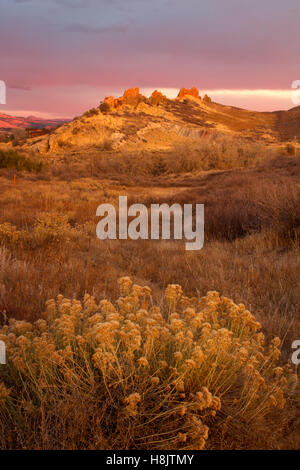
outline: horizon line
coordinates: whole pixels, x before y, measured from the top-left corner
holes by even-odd
[[[199,91],[200,96],[206,94],[212,97],[213,100],[219,104],[225,104],[215,100],[215,97],[223,98],[264,98],[268,100],[275,99],[289,99],[291,106],[285,110],[291,109],[296,106],[292,101],[292,94],[295,93],[295,89],[273,89],[257,88],[253,89],[247,88],[229,88],[201,89],[196,87]],[[26,118],[32,116],[40,119],[69,120],[73,119],[77,114],[67,116],[51,112],[28,109],[29,110],[9,109],[5,109],[5,105],[0,105],[0,114],[5,114],[12,116]],[[181,88],[169,87],[139,87],[142,94],[147,97],[155,90],[161,91],[164,94],[170,99],[176,98],[180,89]],[[280,111],[281,109],[260,111],[248,108],[244,106],[231,105],[226,103],[226,106],[238,107],[246,110],[260,112],[269,112]],[[122,88],[119,88],[113,88],[111,94],[116,97],[122,96],[122,92],[116,90],[126,90],[126,87]],[[109,95],[107,93],[102,93],[102,99]]]

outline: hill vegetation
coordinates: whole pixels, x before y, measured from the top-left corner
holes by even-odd
[[[124,92],[121,98],[107,97],[99,106],[92,109],[68,123],[64,124],[49,134],[35,139],[28,139],[26,147],[43,154],[58,154],[74,152],[82,152],[87,153],[96,151],[109,141],[111,150],[134,152],[138,151],[149,152],[171,151],[174,145],[188,146],[193,149],[198,147],[205,136],[215,137],[220,136],[238,137],[253,143],[260,142],[265,145],[272,146],[277,146],[282,143],[292,142],[294,138],[300,138],[299,123],[299,108],[295,108],[289,111],[269,112],[255,112],[214,103],[206,94],[202,99],[196,88],[186,89],[182,87],[176,99],[169,99],[156,89],[149,98],[143,96],[138,88],[132,88]]]

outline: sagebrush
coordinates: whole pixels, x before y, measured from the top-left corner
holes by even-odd
[[[33,323],[11,319],[1,330],[0,339],[5,342],[7,350],[7,365],[0,370],[0,440],[2,449],[203,449],[210,440],[217,446],[219,426],[234,439],[234,424],[248,422],[243,431],[245,442],[257,425],[268,424],[271,428],[274,409],[284,409],[286,395],[296,388],[296,379],[288,367],[278,366],[280,339],[275,337],[267,346],[259,323],[243,304],[238,305],[215,292],[209,292],[204,298],[184,297],[180,285],[172,284],[167,287],[163,305],[153,305],[150,289],[132,283],[129,277],[119,279],[120,296],[115,305],[104,299],[98,304],[92,296],[86,294],[83,301],[67,299],[60,295],[48,301],[42,318]]]

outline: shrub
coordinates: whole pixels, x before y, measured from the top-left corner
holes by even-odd
[[[109,151],[113,149],[113,140],[109,138],[104,138],[100,145],[98,147],[99,150],[104,151]]]
[[[64,138],[59,138],[58,137],[57,142],[58,147],[64,149],[68,149],[72,147],[72,143],[70,141],[66,140],[62,139]]]
[[[17,227],[8,222],[4,222],[6,223],[0,224],[0,245],[5,245],[10,247],[13,248],[17,245],[21,243],[22,244],[26,241],[28,240],[28,235],[26,231],[22,230],[18,230]]]
[[[100,111],[105,114],[109,112],[110,112],[111,108],[109,104],[108,103],[104,101],[105,102],[102,102],[99,106]]]
[[[33,232],[35,244],[41,245],[47,243],[57,242],[64,238],[69,238],[72,233],[72,229],[68,221],[68,216],[63,214],[54,213],[48,212],[40,214],[35,223]]]
[[[252,142],[242,138],[233,137],[218,135],[213,135],[205,138],[200,141],[197,151],[199,160],[199,166],[204,170],[216,169],[243,168],[250,167],[262,160],[266,158],[267,149],[261,144],[257,142]],[[269,154],[272,153],[268,149]]]
[[[260,325],[243,305],[238,305],[212,291],[200,299],[184,297],[179,285],[169,285],[166,291],[164,307],[152,306],[150,289],[133,284],[129,277],[119,279],[120,297],[115,305],[104,299],[98,305],[93,297],[85,295],[83,302],[67,299],[60,295],[46,303],[46,310],[35,324],[11,319],[0,331],[0,339],[6,343],[7,365],[0,369],[0,448],[72,449],[202,449],[212,437],[219,422],[231,418],[233,422],[247,422],[243,432],[246,437],[252,424],[267,418],[274,409],[281,409],[285,405],[284,391],[295,378],[278,366],[280,339],[274,338],[266,348]]]
[[[151,172],[153,176],[159,176],[167,172],[167,165],[165,161],[164,161],[162,157],[155,158],[152,164]]]
[[[263,225],[274,233],[280,241],[296,241],[299,245],[300,237],[300,188],[295,185],[284,185],[283,183],[279,186],[269,186],[268,195],[263,198],[260,202],[260,217]]]
[[[42,161],[23,156],[12,150],[4,151],[0,149],[0,168],[15,168],[18,170],[26,170],[30,172],[39,172],[43,169],[44,165]]]
[[[231,138],[227,136],[214,135],[199,138],[192,143],[176,144],[169,150],[162,150],[158,152],[142,151],[136,152],[125,150],[122,146],[120,152],[116,152],[112,154],[110,159],[106,159],[98,163],[98,170],[109,175],[117,173],[134,175],[135,176],[159,176],[167,174],[178,174],[201,171],[216,170],[224,170],[234,168],[245,168],[252,167],[266,158],[267,152],[266,148],[258,143],[249,142],[245,139]],[[104,145],[97,147],[102,151]],[[108,151],[114,147],[109,146]],[[269,153],[273,152],[268,150]]]
[[[39,247],[45,244],[51,244],[59,242],[63,240],[67,241],[76,234],[76,230],[71,227],[68,221],[68,216],[53,212],[46,212],[40,214],[36,220],[32,231],[22,230],[18,230],[17,227],[8,222],[0,224],[0,244],[10,248],[16,248],[17,246],[30,247],[32,248]]]
[[[86,117],[91,117],[99,114],[99,109],[97,108],[93,108],[89,110],[82,115]]]
[[[295,154],[296,149],[295,145],[291,144],[292,143],[287,143],[285,148],[286,152],[288,155],[292,155]]]

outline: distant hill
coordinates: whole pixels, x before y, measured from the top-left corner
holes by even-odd
[[[57,119],[44,119],[33,116],[23,117],[18,117],[0,113],[0,129],[14,129],[19,128],[23,129],[28,128],[43,128],[41,129],[50,128],[55,128],[60,125],[68,121],[69,120]]]
[[[295,138],[300,139],[300,105],[287,111],[281,111],[275,112],[276,116],[275,128],[277,131],[281,140],[289,140]]]
[[[269,144],[288,141],[300,137],[300,107],[294,108],[288,111],[264,112],[251,111],[215,103],[206,95],[202,99],[196,88],[187,89],[183,88],[179,91],[178,97],[174,99],[169,99],[157,90],[148,98],[139,93],[139,88],[133,88],[125,91],[121,98],[106,97],[99,107],[92,109],[70,122],[64,124],[50,134],[27,141],[27,145],[40,152],[58,153],[73,149],[75,151],[88,151],[116,149],[151,151],[170,150],[177,144],[196,144],[203,136],[216,133],[240,137],[255,141],[262,141]]]

